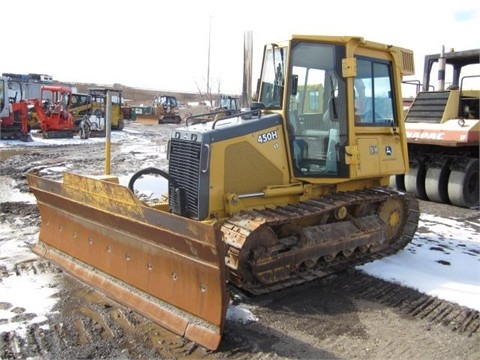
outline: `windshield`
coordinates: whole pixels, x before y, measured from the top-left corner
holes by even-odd
[[[61,103],[61,109],[67,109],[69,104],[70,93],[62,93]]]
[[[292,43],[290,58],[290,83],[286,106],[294,169],[294,175],[305,177],[348,177],[348,169],[342,156],[344,152],[340,151],[347,143],[346,84],[341,74],[341,60],[344,56],[344,50],[342,46],[309,42]]]
[[[155,97],[154,100],[154,106],[162,105],[165,106],[170,106],[177,107],[176,98],[169,96],[161,96],[159,97]]]
[[[224,108],[230,109],[231,107],[231,99],[229,98],[220,98],[220,102],[219,106],[222,107],[226,107]]]
[[[259,102],[263,103],[267,108],[274,109],[280,109],[282,106],[282,100],[285,81],[285,61],[287,54],[287,48],[281,47],[275,44],[271,44],[269,48],[266,49],[261,78],[262,83],[261,89],[261,93],[259,97]]]

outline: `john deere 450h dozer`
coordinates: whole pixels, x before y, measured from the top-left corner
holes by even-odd
[[[404,49],[368,41],[359,37],[295,36],[291,40],[265,46],[257,103],[252,103],[252,110],[207,123],[181,127],[172,131],[168,150],[169,164],[168,173],[154,168],[143,169],[134,175],[128,186],[118,185],[116,178],[65,173],[62,183],[31,174],[27,176],[30,186],[37,198],[41,216],[40,240],[33,251],[56,263],[70,273],[169,329],[209,349],[218,349],[229,301],[228,284],[256,294],[278,290],[395,253],[411,241],[417,227],[419,213],[416,198],[387,188],[390,176],[409,171],[400,85],[403,75],[413,74],[413,52]],[[143,203],[134,194],[134,180],[147,173],[163,175],[168,181],[168,202],[153,206]]]

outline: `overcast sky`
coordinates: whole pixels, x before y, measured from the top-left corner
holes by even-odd
[[[1,52],[0,73],[39,73],[52,75],[55,80],[95,83],[109,85],[116,83],[130,86],[164,90],[197,92],[197,87],[205,89],[208,68],[212,90],[216,92],[220,83],[220,92],[240,94],[242,89],[243,67],[243,39],[246,31],[252,31],[254,48],[253,84],[256,84],[260,69],[259,62],[264,43],[288,39],[293,34],[351,35],[362,36],[366,39],[412,49],[415,53],[416,79],[422,79],[423,56],[440,52],[443,44],[446,49],[466,50],[480,47],[480,2],[476,0],[404,0],[400,1],[372,0],[337,0],[333,1],[281,0],[202,1],[106,0],[84,0],[79,2],[55,0],[17,0],[1,2],[0,9],[2,19],[0,23]],[[210,43],[210,68],[207,63]]]

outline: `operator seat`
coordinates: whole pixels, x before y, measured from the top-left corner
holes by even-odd
[[[305,140],[301,139],[296,139],[297,130],[299,125],[299,121],[298,114],[296,110],[290,110],[289,113],[289,117],[287,123],[287,129],[290,142],[290,146],[292,153],[293,157],[294,173],[299,176],[302,175],[300,168],[301,166],[302,160],[308,157],[308,144]]]
[[[323,149],[327,155],[327,166],[328,170],[336,172],[336,167],[328,164],[336,164],[334,159],[337,155],[335,149],[338,143],[339,139],[338,135],[339,131],[339,111],[340,107],[338,98],[333,98],[333,97],[329,99],[327,108],[324,113],[322,121],[321,130],[325,130],[329,132],[329,136],[325,138],[324,143]],[[336,118],[334,117],[336,112]]]
[[[338,98],[330,98],[327,105],[327,108],[323,115],[322,121],[321,130],[327,130],[327,131],[333,128],[338,129],[339,127],[339,121],[338,117],[339,103]],[[335,111],[337,115],[337,116],[336,120],[335,118]],[[336,111],[334,110],[334,106],[335,104]]]

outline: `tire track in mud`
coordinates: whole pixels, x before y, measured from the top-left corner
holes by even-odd
[[[252,352],[270,355],[273,348],[276,355],[296,358],[300,352],[302,358],[350,358],[354,357],[376,359],[394,358],[405,359],[424,359],[475,358],[480,354],[480,326],[479,312],[456,304],[423,294],[413,289],[385,281],[356,270],[349,270],[338,274],[274,293],[251,298],[240,292],[236,293],[239,301],[252,307],[255,314],[261,319],[269,319],[265,327],[262,320],[249,326],[248,334],[238,324],[227,325],[227,341],[231,341],[230,337],[238,338],[237,342],[243,345],[242,354]],[[268,334],[271,345],[270,350],[259,338]],[[241,358],[235,353],[230,354],[226,348],[222,354],[230,358]],[[302,350],[294,352],[284,344],[288,344]]]
[[[30,324],[24,329],[8,331],[0,334],[0,359],[22,359],[35,357],[45,359],[102,358],[175,358],[189,356],[198,358],[206,354],[206,350],[189,341],[170,332],[129,309],[124,307],[65,274],[61,279],[60,290],[58,294],[58,302],[44,321]],[[3,277],[12,276],[29,276],[49,273],[56,274],[63,272],[47,261],[35,260],[17,264],[11,272],[3,271]],[[36,314],[30,314],[29,318],[10,319],[12,323],[31,320]],[[0,303],[0,308],[13,309],[15,305]]]
[[[440,324],[455,332],[465,335],[469,337],[475,335],[480,337],[480,312],[448,301],[426,295],[411,288],[404,287],[400,285],[369,276],[360,272],[356,272],[352,275],[356,278],[344,286],[355,292],[357,298],[377,302],[386,305],[411,318],[423,319],[432,324]]]
[[[480,339],[480,321],[479,312],[419,293],[415,290],[375,278],[361,272],[353,270],[275,293],[249,298],[241,294],[240,301],[242,305],[251,306],[259,317],[259,321],[246,324],[227,320],[224,336],[219,350],[213,353],[160,327],[138,314],[107,298],[68,275],[62,276],[58,294],[59,301],[44,321],[29,325],[24,332],[10,331],[0,334],[0,359],[42,358],[47,359],[97,358],[199,358],[210,359],[221,358],[242,359],[246,357],[260,359],[266,358],[299,357],[296,349],[301,348],[304,357],[349,357],[349,352],[354,351],[371,337],[366,325],[360,320],[370,305],[392,314],[387,319],[401,318],[415,320],[412,326],[417,328],[428,324],[424,333],[441,331],[447,337],[456,333],[455,337]],[[3,276],[33,276],[47,273],[58,274],[62,271],[46,261],[36,260],[17,264],[11,272],[4,271]],[[410,344],[393,337],[376,350],[376,355],[416,358]],[[423,340],[431,353],[435,347],[430,337]],[[390,332],[403,336],[401,328],[393,328]],[[26,321],[30,319],[18,317],[18,321]]]
[[[369,301],[384,305],[392,309],[399,314],[408,318],[425,320],[432,324],[437,324],[447,328],[451,331],[470,337],[475,336],[480,337],[480,312],[445,300],[424,294],[414,289],[380,279],[356,270],[348,270],[342,273],[337,274],[302,285],[273,293],[251,298],[243,293],[237,292],[241,300],[254,304],[260,304],[265,301],[270,303],[270,299],[281,299],[291,292],[303,291],[307,294],[309,287],[325,286],[328,291],[344,291],[352,294],[355,299]]]

